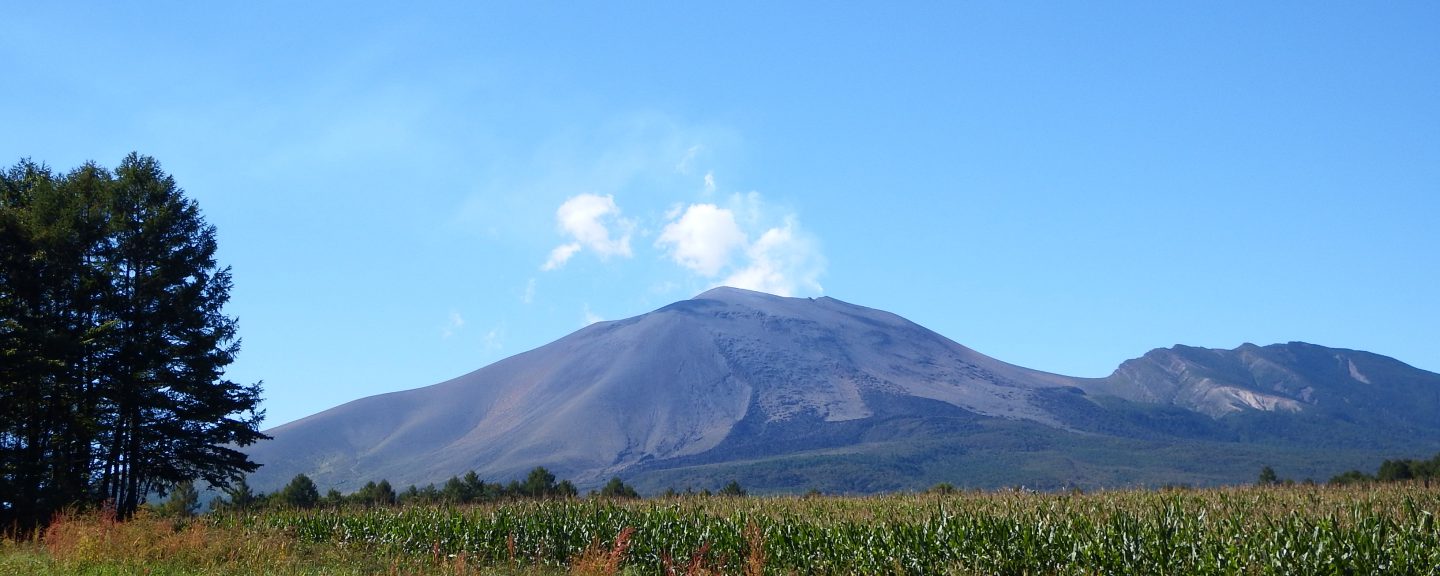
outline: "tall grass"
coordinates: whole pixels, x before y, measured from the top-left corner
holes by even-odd
[[[52,561],[83,568],[85,559],[129,566],[165,563],[203,573],[231,571],[281,573],[317,566],[332,568],[329,573],[465,573],[524,572],[596,574],[1037,574],[1440,574],[1440,488],[1404,485],[1368,487],[1289,487],[1150,492],[1130,491],[1083,494],[977,493],[846,498],[688,498],[625,502],[570,500],[507,503],[463,508],[423,507],[273,512],[212,515],[181,525],[150,517],[119,525],[102,518],[62,518],[41,540]]]

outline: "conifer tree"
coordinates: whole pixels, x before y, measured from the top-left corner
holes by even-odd
[[[278,494],[281,502],[289,506],[302,509],[314,507],[319,501],[320,497],[316,485],[309,477],[302,473],[293,478]]]
[[[258,468],[235,448],[265,438],[259,431],[259,385],[241,385],[226,379],[224,372],[239,349],[235,320],[222,312],[231,288],[230,271],[216,264],[216,231],[202,217],[198,208],[154,159],[131,153],[113,173],[90,162],[61,177],[28,160],[0,174],[0,525],[33,526],[65,506],[112,502],[121,518],[131,516],[146,494],[198,479],[223,488],[237,475]]]

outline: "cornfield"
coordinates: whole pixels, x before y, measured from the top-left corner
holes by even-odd
[[[565,568],[598,551],[616,568],[642,574],[691,573],[770,574],[1319,574],[1440,574],[1440,490],[1413,485],[1339,487],[1312,486],[1046,494],[1014,492],[862,497],[686,498],[617,502],[590,499],[517,502],[461,508],[423,507],[298,511],[210,515],[199,521],[210,529],[286,535],[307,545],[359,549],[386,557],[464,559],[475,566]]]

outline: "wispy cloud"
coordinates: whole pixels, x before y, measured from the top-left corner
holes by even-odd
[[[533,303],[536,290],[536,279],[532,277],[528,281],[522,295],[522,303],[527,304],[527,305]]]
[[[505,330],[503,325],[499,325],[494,327],[487,332],[482,340],[482,344],[484,352],[495,352],[504,348],[504,342]]]
[[[630,241],[634,223],[621,217],[619,208],[612,195],[586,194],[575,195],[567,200],[556,210],[556,220],[561,232],[573,240],[553,249],[541,269],[547,271],[563,267],[572,257],[583,249],[589,249],[603,259],[613,256],[632,257]]]
[[[585,304],[583,311],[583,325],[586,326],[604,321],[604,318],[592,312],[588,304]]]
[[[465,320],[459,312],[452,310],[449,314],[448,320],[441,330],[441,335],[442,339],[448,339],[456,334],[462,329],[465,324]]]
[[[541,267],[542,271],[550,271],[563,267],[566,262],[576,253],[581,249],[580,243],[571,243],[558,246],[552,250],[547,260]]]
[[[703,148],[701,145],[697,144],[688,148],[684,155],[674,168],[676,172],[682,174],[689,174],[697,155]]]

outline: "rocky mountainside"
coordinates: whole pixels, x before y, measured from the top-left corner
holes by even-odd
[[[248,450],[263,467],[250,481],[261,489],[273,489],[303,471],[325,489],[353,490],[368,480],[389,479],[395,485],[435,483],[474,468],[484,479],[509,480],[540,464],[586,488],[617,474],[645,489],[713,487],[734,478],[760,491],[820,489],[850,493],[922,487],[938,481],[975,485],[1090,486],[1141,483],[1216,483],[1248,480],[1263,463],[1293,466],[1296,474],[1327,474],[1330,467],[1374,466],[1368,459],[1440,450],[1440,377],[1382,356],[1297,343],[1219,351],[1175,346],[1125,363],[1107,379],[1081,379],[1034,371],[984,356],[899,316],[827,298],[785,298],[730,288],[719,288],[634,318],[594,324],[547,345],[433,386],[361,399],[267,431],[275,438]],[[1219,454],[1221,463],[1197,468],[1194,458]]]
[[[1251,411],[1316,412],[1377,420],[1397,419],[1417,425],[1440,426],[1440,387],[1436,387],[1434,374],[1415,369],[1391,358],[1354,350],[1334,349],[1298,342],[1261,347],[1249,343],[1232,350],[1215,350],[1181,346],[1153,351],[1140,358],[1125,362],[1109,378],[1087,385],[1087,392],[1111,395],[1133,401],[1174,405],[1216,417]]]

